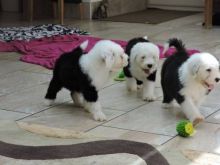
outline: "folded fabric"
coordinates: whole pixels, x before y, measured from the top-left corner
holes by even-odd
[[[21,60],[25,62],[36,64],[43,66],[49,69],[53,69],[56,60],[63,53],[71,51],[81,44],[84,41],[88,40],[89,42],[88,46],[86,50],[87,51],[88,51],[94,46],[97,41],[102,40],[102,38],[95,37],[84,35],[73,34],[71,35],[66,35],[47,37],[42,38],[29,41],[21,40],[23,41],[17,41],[19,40],[8,42],[9,43],[4,42],[0,42],[0,51],[16,51],[21,53],[22,55]],[[167,52],[163,55],[163,46],[159,45],[158,46],[160,50],[160,58],[164,58],[169,56],[173,54],[176,50],[173,48],[169,48]],[[119,44],[125,49],[127,42],[128,41],[116,40],[112,40],[115,42]],[[191,55],[200,51],[196,50],[188,50],[189,55]]]

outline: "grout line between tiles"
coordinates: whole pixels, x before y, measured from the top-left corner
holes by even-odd
[[[205,121],[205,123],[214,124],[215,125],[219,125],[220,127],[220,123],[213,122],[207,121]]]
[[[103,122],[100,124],[94,127],[87,130],[84,131],[87,132],[100,126],[104,126],[102,125],[105,124],[113,120],[126,114],[134,110],[147,104],[148,103],[145,103],[141,105],[126,112],[122,114],[111,119],[107,121]]]
[[[212,113],[205,117],[205,119],[206,119],[212,115],[220,111],[220,109],[217,109],[216,111]]]
[[[55,105],[53,106],[51,106],[45,109],[43,109],[37,112],[24,117],[16,120],[14,121],[19,121],[29,117],[37,114],[52,108],[62,105],[65,103],[68,103],[70,100],[66,101]]]
[[[162,142],[161,146],[166,144],[170,141],[176,138],[178,135],[174,136],[169,139],[163,143]]]
[[[31,114],[32,113],[28,113],[19,111],[11,110],[3,108],[0,108],[0,110],[2,110],[6,111],[19,113],[25,114],[29,115],[27,114]]]
[[[167,137],[172,137],[173,138],[174,136],[171,136],[171,135],[160,134],[160,133],[152,133],[152,132],[147,132],[147,131],[139,131],[139,130],[125,129],[125,128],[113,127],[113,126],[105,126],[104,124],[103,127],[116,128],[116,129],[127,130],[127,131],[135,131],[135,132],[140,132],[141,133],[155,134],[155,135],[167,136]],[[175,136],[176,136],[176,135]]]

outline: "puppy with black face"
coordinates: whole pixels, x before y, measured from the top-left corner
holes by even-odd
[[[103,40],[96,43],[96,45],[87,53],[83,53],[88,44],[87,40],[78,47],[72,51],[68,53],[63,54],[56,62],[55,67],[53,72],[53,76],[46,94],[45,98],[48,105],[54,102],[57,94],[63,87],[71,91],[71,96],[75,104],[83,107],[90,112],[95,120],[100,121],[106,120],[106,117],[102,110],[100,103],[99,104],[98,91],[103,88],[107,81],[112,78],[112,76],[125,66],[128,64],[128,56],[124,52],[123,48],[118,44],[109,40]]]
[[[176,49],[176,53],[166,59],[162,67],[161,76],[161,82],[163,93],[163,103],[165,108],[171,107],[174,100],[176,100],[180,105],[187,118],[195,125],[204,120],[204,118],[199,111],[199,107],[203,100],[214,87],[216,85],[219,83],[220,78],[219,61],[212,55],[208,53],[196,53],[189,57],[185,48],[181,41],[175,38],[169,40],[169,47],[174,46]]]
[[[142,93],[142,99],[146,101],[154,101],[155,99],[155,93],[154,95],[155,86],[156,74],[159,61],[159,50],[158,46],[152,43],[147,40],[147,36],[143,38],[135,38],[129,41],[126,47],[126,53],[129,57],[129,62],[128,66],[124,67],[124,73],[126,77],[126,81],[127,89],[130,91],[136,91],[139,86],[143,84]]]

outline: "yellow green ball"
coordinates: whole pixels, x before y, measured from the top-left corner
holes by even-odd
[[[193,124],[189,121],[185,120],[181,120],[183,121],[178,122],[176,126],[176,130],[179,136],[186,137],[193,135],[194,131]]]

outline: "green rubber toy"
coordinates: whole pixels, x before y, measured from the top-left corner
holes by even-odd
[[[193,124],[189,121],[185,120],[181,120],[183,121],[178,122],[176,126],[176,130],[179,136],[184,137],[188,137],[193,135],[194,131]]]
[[[124,70],[120,71],[116,77],[113,79],[116,81],[124,81],[125,80],[125,76],[123,71]]]

